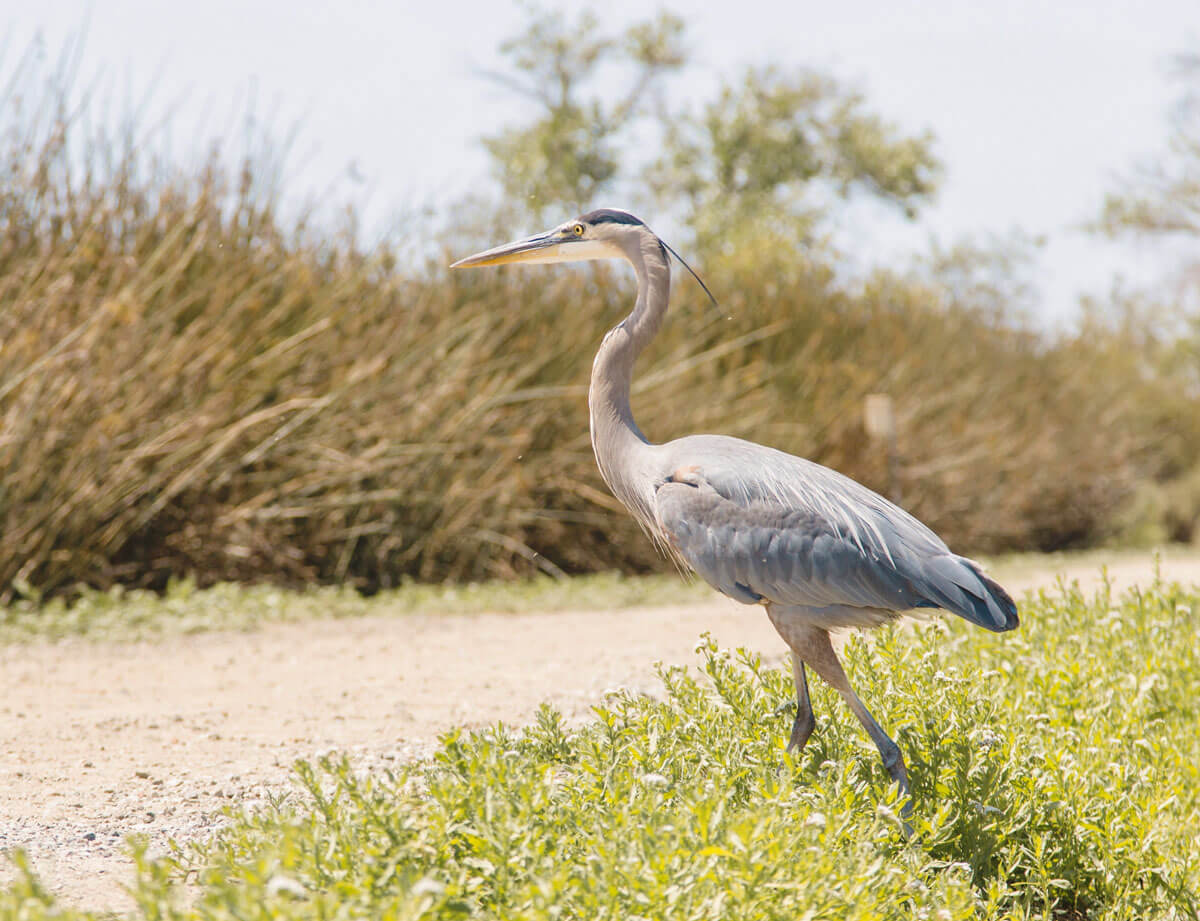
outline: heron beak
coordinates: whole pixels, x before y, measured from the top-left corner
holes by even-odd
[[[564,261],[572,257],[563,252],[572,241],[552,232],[546,232],[496,247],[465,258],[454,263],[449,267],[456,268],[500,265],[514,263],[539,263]]]

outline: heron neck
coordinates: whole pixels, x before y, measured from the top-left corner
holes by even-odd
[[[593,447],[601,474],[617,496],[628,505],[636,497],[628,494],[632,489],[632,478],[627,476],[650,444],[634,421],[630,401],[633,367],[638,356],[658,332],[666,312],[669,297],[670,275],[669,265],[656,238],[648,233],[645,239],[633,245],[626,254],[636,273],[638,284],[637,300],[631,314],[605,336],[594,360],[589,389],[590,428]]]

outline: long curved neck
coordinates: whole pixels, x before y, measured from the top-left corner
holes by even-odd
[[[633,419],[630,400],[633,367],[638,356],[659,330],[667,310],[670,285],[669,263],[656,237],[648,232],[626,246],[626,256],[637,275],[638,289],[636,304],[628,317],[606,335],[594,360],[589,390],[591,440],[601,474],[619,499],[638,515],[648,501],[636,488],[637,483],[646,481],[635,476],[639,462],[645,458],[649,443]]]

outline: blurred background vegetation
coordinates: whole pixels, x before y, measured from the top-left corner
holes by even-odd
[[[349,583],[368,591],[399,583],[665,567],[598,478],[587,433],[586,379],[599,338],[630,307],[633,280],[607,265],[553,272],[448,273],[449,259],[594,207],[631,202],[688,254],[722,304],[716,315],[686,278],[678,279],[672,319],[639,368],[634,411],[656,441],[704,430],[750,437],[835,467],[881,491],[892,491],[961,553],[1197,539],[1200,527],[1200,260],[1152,291],[1115,290],[1068,333],[1037,328],[1023,269],[1037,241],[1017,236],[933,251],[917,265],[851,274],[829,227],[848,201],[872,199],[912,217],[936,194],[941,169],[933,138],[890,123],[857,92],[822,74],[763,65],[740,75],[699,108],[671,108],[662,81],[690,65],[685,24],[667,12],[613,35],[593,19],[530,9],[528,27],[502,45],[510,69],[485,77],[535,101],[534,117],[482,141],[491,155],[504,204],[459,203],[432,256],[414,260],[421,239],[360,240],[352,212],[337,229],[280,206],[285,173],[267,138],[236,168],[221,149],[193,169],[172,162],[135,123],[114,134],[92,117],[96,101],[72,92],[71,66],[48,70],[29,57],[0,100],[0,600],[118,583],[162,587],[171,578]],[[1200,67],[1184,57],[1173,142],[1156,163],[1138,166],[1096,211],[1096,233],[1200,236]],[[863,427],[863,398],[877,392],[894,399],[897,428],[895,468]],[[614,96],[596,76],[618,66],[629,79]]]

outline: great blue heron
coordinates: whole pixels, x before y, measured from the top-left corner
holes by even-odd
[[[549,231],[462,259],[452,267],[625,258],[633,267],[639,285],[634,310],[604,337],[593,364],[588,397],[592,445],[600,471],[610,489],[660,547],[686,564],[717,590],[744,604],[761,604],[790,651],[798,705],[787,749],[802,751],[815,726],[804,669],[810,667],[842,695],[877,747],[887,770],[906,798],[910,789],[902,753],[853,691],[830,640],[831,629],[877,626],[915,608],[943,608],[996,633],[1017,627],[1017,608],[1009,595],[971,560],[953,554],[939,537],[909,514],[855,481],[816,463],[738,438],[697,434],[661,444],[650,443],[635,423],[629,402],[634,361],[660,328],[668,306],[670,273],[668,248],[641,220],[623,210],[595,210]]]

